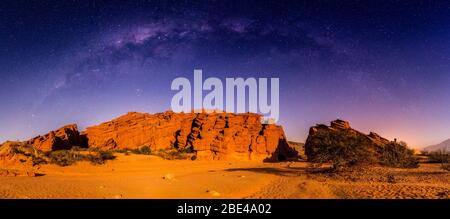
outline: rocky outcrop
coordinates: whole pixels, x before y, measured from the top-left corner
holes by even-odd
[[[390,141],[372,132],[368,135],[362,133],[356,130],[351,128],[348,122],[341,120],[336,120],[331,122],[331,126],[321,125],[317,125],[310,128],[308,137],[305,143],[305,152],[309,161],[316,161],[326,157],[328,157],[335,153],[350,154],[348,155],[361,153],[367,160],[371,159],[378,160],[380,148],[384,147],[391,142]]]
[[[181,143],[178,145],[177,138],[182,142],[183,134],[186,141],[187,137],[186,131],[189,131],[191,126],[194,115],[170,113],[160,113],[152,115],[147,113],[140,113],[132,112],[115,119],[89,128],[83,133],[87,135],[89,147],[94,147],[106,150],[124,148],[133,149],[145,146],[150,146],[153,150],[166,149],[174,147],[182,147]],[[182,129],[184,133],[180,133]]]
[[[13,166],[16,167],[31,167],[36,165],[40,163],[48,162],[49,161],[46,155],[41,151],[23,142],[8,141],[0,145],[0,166],[3,167]]]
[[[332,120],[330,124],[331,128],[338,129],[349,129],[351,128],[349,122],[342,120],[338,120],[340,119],[333,121]]]
[[[190,150],[196,153],[198,158],[217,159],[235,158],[249,160],[258,159],[281,160],[296,156],[296,152],[287,143],[282,127],[272,124],[261,124],[261,115],[250,113],[241,114],[223,113],[177,113],[169,112],[153,114],[132,112],[111,121],[95,126],[87,128],[85,134],[88,140],[89,147],[95,147],[103,149],[111,149],[126,148],[133,149],[148,146],[153,150],[168,149],[172,148]]]
[[[56,150],[69,149],[74,146],[85,146],[86,142],[79,132],[76,124],[71,124],[60,128],[54,131],[52,131],[42,136],[38,136],[31,139],[25,142],[28,145],[30,145],[37,149],[44,151],[51,151]]]
[[[250,113],[237,114],[220,112],[182,113],[167,112],[154,114],[132,112],[96,126],[88,127],[86,131],[79,133],[77,125],[73,124],[69,125],[23,142],[5,143],[2,150],[18,151],[22,150],[35,150],[41,153],[58,150],[70,149],[74,146],[96,148],[103,150],[126,149],[137,149],[146,146],[150,147],[152,151],[174,149],[184,152],[193,152],[199,159],[225,159],[234,158],[244,160],[266,160],[270,161],[283,160],[297,157],[297,151],[288,144],[282,127],[274,124],[261,124],[261,115]],[[25,153],[15,153],[15,157],[20,156],[19,160],[28,162],[31,156],[21,156]],[[14,153],[3,153],[9,156]],[[28,155],[33,152],[27,152]]]

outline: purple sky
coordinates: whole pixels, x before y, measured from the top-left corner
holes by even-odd
[[[280,77],[280,122],[290,140],[304,141],[310,126],[339,118],[350,121],[353,127],[364,132],[374,131],[390,139],[396,138],[406,141],[412,146],[424,146],[438,143],[450,137],[450,4],[439,1],[352,3],[329,2],[325,4],[309,2],[230,1],[188,2],[180,1],[120,2],[62,2],[57,1],[33,2],[8,1],[0,7],[0,141],[30,138],[69,123],[76,123],[82,128],[112,119],[129,111],[158,112],[168,110],[174,92],[169,89],[173,78],[183,76],[192,79],[194,69],[203,69],[204,77]]]

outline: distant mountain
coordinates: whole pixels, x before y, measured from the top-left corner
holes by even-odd
[[[450,139],[449,139],[447,140],[446,140],[441,143],[436,145],[432,145],[424,148],[425,151],[434,151],[443,150],[450,151]]]

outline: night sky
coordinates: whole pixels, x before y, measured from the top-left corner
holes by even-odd
[[[412,146],[424,146],[437,143],[450,137],[450,2],[440,1],[306,1],[164,1],[44,1],[2,1],[0,5],[0,142],[7,140],[23,140],[70,123],[77,123],[81,129],[112,119],[129,111],[137,111],[154,113],[169,110],[172,96],[177,92],[170,90],[171,81],[180,75],[192,79],[194,69],[203,69],[203,77],[280,77],[280,122],[290,140],[305,141],[310,126],[340,118],[350,121],[353,127],[364,132],[374,131],[390,139],[396,138],[406,141]]]

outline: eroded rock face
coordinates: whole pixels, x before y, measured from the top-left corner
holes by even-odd
[[[85,146],[86,142],[85,141],[78,131],[77,124],[71,124],[60,128],[54,131],[52,131],[44,135],[35,137],[25,142],[28,145],[30,145],[37,149],[44,151],[51,151],[56,150],[69,149],[74,146]]]
[[[153,150],[166,149],[173,147],[175,145],[177,138],[177,131],[181,130],[185,131],[190,129],[194,115],[170,113],[160,113],[152,115],[145,113],[140,113],[132,112],[115,119],[92,127],[88,127],[85,133],[88,139],[88,143],[89,147],[94,147],[106,150],[124,148],[133,149],[145,146],[150,146]],[[187,134],[184,138],[187,139]]]
[[[145,146],[149,146],[153,150],[176,148],[180,149],[189,148],[196,152],[198,158],[217,159],[235,158],[242,159],[262,159],[283,160],[297,155],[287,142],[282,127],[271,124],[261,124],[260,115],[249,113],[243,114],[221,113],[177,113],[169,112],[153,114],[132,112],[113,120],[99,125],[87,128],[85,133],[87,137],[89,146],[104,149],[128,148],[133,149]]]
[[[282,127],[272,124],[261,124],[261,115],[250,113],[239,114],[227,113],[178,113],[168,112],[153,114],[132,112],[115,119],[89,128],[80,134],[75,124],[68,125],[56,130],[20,143],[21,147],[4,147],[2,148],[18,148],[43,152],[70,149],[75,146],[98,148],[102,150],[125,149],[136,149],[146,146],[150,147],[153,151],[169,149],[175,149],[195,152],[199,159],[221,159],[236,158],[242,160],[283,160],[297,157],[297,152],[288,144]],[[20,156],[25,163],[30,161],[19,153],[13,156]]]
[[[0,167],[6,168],[11,166],[12,167],[26,169],[30,168],[38,164],[49,161],[48,157],[41,151],[23,142],[8,141],[0,145]]]
[[[342,148],[348,148],[355,151],[362,150],[376,158],[378,154],[379,149],[390,143],[390,141],[373,132],[367,135],[351,128],[347,121],[339,120],[331,121],[331,126],[321,125],[317,125],[310,128],[308,137],[305,143],[305,152],[309,161],[313,161],[318,159],[326,153],[330,153],[330,151],[342,146]]]

